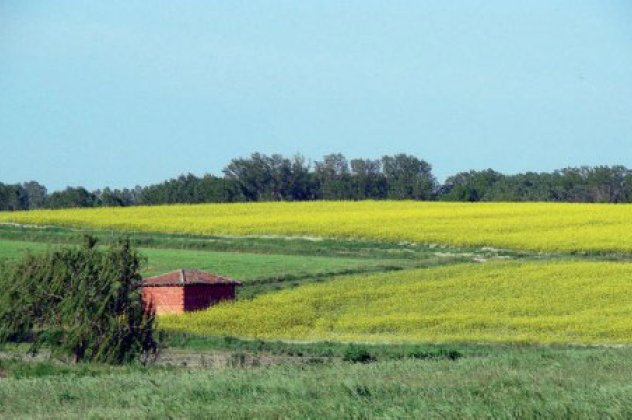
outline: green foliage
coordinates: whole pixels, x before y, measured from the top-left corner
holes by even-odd
[[[4,292],[0,298],[0,342],[15,341],[27,341],[31,343],[31,351],[36,352],[43,346],[48,346],[55,352],[73,354],[75,361],[95,361],[107,363],[122,363],[131,361],[141,354],[144,358],[155,352],[156,343],[153,337],[154,315],[144,308],[138,286],[142,279],[139,273],[142,258],[130,245],[129,240],[123,240],[106,250],[97,249],[95,238],[87,237],[84,247],[63,248],[40,254],[28,254],[19,261],[5,264],[0,271],[0,285]]]
[[[432,168],[429,163],[414,156],[403,154],[399,154],[392,156],[384,156],[381,161],[383,170],[388,186],[388,199],[405,199],[428,200],[432,199],[436,184],[436,180],[432,174]]]
[[[232,160],[224,170],[226,179],[236,183],[243,198],[248,201],[306,200],[314,198],[314,182],[309,170],[309,165],[304,157],[297,155],[291,159],[275,154],[269,156],[259,153],[254,153],[248,158],[237,158]]]
[[[476,171],[462,172],[448,178],[440,195],[442,200],[449,201],[461,201],[478,202],[486,199],[489,192],[496,183],[503,178],[503,175],[491,169],[481,171]]]
[[[27,210],[46,208],[56,209],[82,207],[121,207],[139,205],[263,201],[350,200],[411,200],[532,202],[608,202],[613,203],[632,202],[632,170],[622,166],[569,167],[551,172],[530,172],[507,175],[488,169],[481,171],[472,170],[458,173],[447,178],[443,185],[439,185],[428,162],[412,155],[400,154],[373,159],[348,159],[340,153],[327,154],[313,164],[300,154],[289,157],[277,154],[252,153],[249,157],[232,159],[223,171],[223,176],[208,174],[198,176],[188,173],[150,186],[119,189],[106,188],[90,191],[82,187],[71,187],[49,194],[45,187],[33,181],[12,185],[0,184],[0,211]]]
[[[80,207],[96,207],[99,203],[98,198],[95,194],[88,191],[82,187],[67,187],[65,190],[52,193],[46,200],[47,207],[51,209],[71,208]]]
[[[343,361],[348,361],[356,363],[370,363],[376,361],[376,359],[369,351],[366,347],[360,346],[350,345],[347,349],[343,357]]]
[[[28,197],[24,188],[20,185],[6,185],[0,182],[0,211],[7,211],[24,210],[29,208]]]
[[[436,351],[412,351],[404,356],[406,357],[416,359],[445,359],[449,360],[454,361],[464,356],[460,351],[452,349],[440,349]]]
[[[447,201],[473,201],[528,202],[586,202],[611,203],[632,202],[632,171],[622,166],[600,166],[592,167],[584,166],[576,168],[567,168],[548,173],[538,173],[530,172],[511,175],[504,175],[492,170],[462,172],[448,178],[439,191],[439,199]]]

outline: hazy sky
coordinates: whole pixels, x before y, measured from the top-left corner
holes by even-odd
[[[217,174],[231,158],[256,152],[292,154],[299,152],[314,160],[329,152],[341,152],[350,157],[377,157],[403,151],[429,160],[440,179],[459,170],[492,168],[505,172],[538,171],[585,164],[632,164],[632,1],[628,0],[328,1],[236,1],[52,1],[0,0],[0,181],[6,183],[36,179],[53,189],[71,185],[122,187],[161,181],[184,172]]]

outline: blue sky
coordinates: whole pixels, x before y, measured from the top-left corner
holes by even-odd
[[[0,183],[38,180],[54,190],[69,185],[122,187],[157,182],[182,173],[219,173],[231,158],[259,151],[266,153],[303,154],[314,160],[329,152],[341,152],[350,157],[376,158],[384,154],[408,152],[429,161],[440,179],[458,171],[491,167],[507,173],[548,170],[586,164],[632,164],[632,3],[628,0],[602,0],[308,1],[135,1],[43,1],[1,0],[0,9]]]

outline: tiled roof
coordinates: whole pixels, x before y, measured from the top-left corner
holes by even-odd
[[[181,269],[179,270],[152,277],[145,278],[142,283],[141,287],[150,286],[175,286],[198,285],[241,285],[241,283],[232,279],[201,271],[192,269]]]

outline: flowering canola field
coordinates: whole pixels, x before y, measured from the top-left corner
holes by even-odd
[[[0,223],[5,222],[139,231],[223,235],[286,235],[373,239],[377,240],[448,244],[463,246],[491,246],[542,251],[575,251],[632,252],[632,205],[545,203],[450,203],[399,201],[364,201],[360,202],[317,202],[179,205],[145,207],[81,209],[20,212],[0,212]]]
[[[259,296],[255,299],[217,305],[207,310],[183,315],[160,317],[159,324],[161,328],[197,334],[230,335],[267,339],[317,340],[464,342],[602,343],[632,343],[632,264],[608,262],[556,261],[535,262],[496,262],[476,265],[468,264],[374,275],[348,277],[325,283],[309,285]]]

